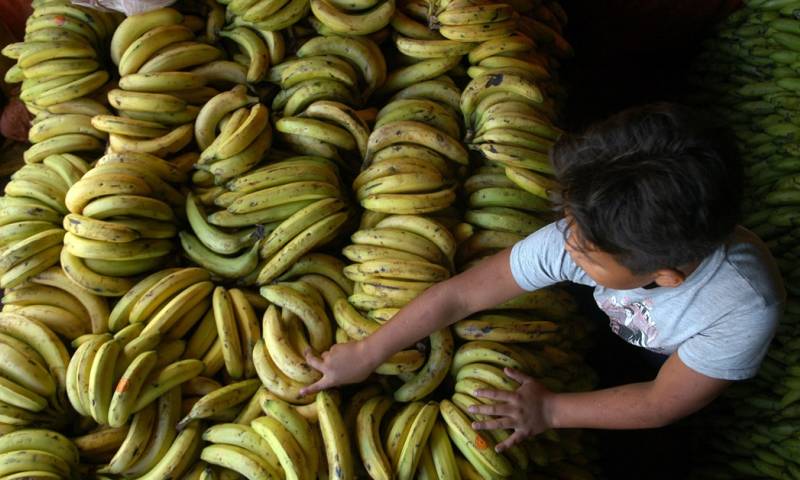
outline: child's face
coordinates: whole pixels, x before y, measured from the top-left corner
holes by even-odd
[[[569,231],[565,247],[572,260],[588,274],[598,285],[617,290],[626,290],[643,287],[655,281],[657,274],[636,275],[626,267],[617,262],[611,254],[604,252],[589,245],[583,248],[579,248],[575,245],[584,245],[588,242],[580,242],[578,229],[574,224]]]

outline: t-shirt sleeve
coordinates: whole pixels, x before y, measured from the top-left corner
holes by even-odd
[[[709,377],[728,380],[742,380],[755,376],[766,353],[783,311],[783,304],[775,304],[731,313],[682,343],[678,349],[679,358],[690,368]]]
[[[543,288],[564,281],[569,281],[592,286],[596,285],[581,268],[576,265],[566,250],[564,234],[565,222],[552,223],[538,230],[513,246],[510,257],[510,265],[512,274],[519,287],[527,291],[531,291]]]

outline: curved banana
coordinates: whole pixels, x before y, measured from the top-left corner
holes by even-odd
[[[251,83],[257,82],[263,79],[266,74],[269,67],[270,61],[269,51],[263,39],[250,28],[239,26],[228,30],[224,30],[219,33],[220,36],[227,38],[237,43],[242,50],[247,54],[249,60],[248,63],[247,81]]]
[[[351,443],[340,412],[330,393],[322,391],[317,394],[316,405],[318,410],[319,424],[324,444],[328,465],[329,477],[345,479],[355,478],[354,458],[351,452]]]
[[[109,308],[106,300],[102,297],[93,294],[80,287],[67,277],[64,273],[61,268],[50,268],[40,273],[30,280],[34,283],[57,288],[66,292],[79,301],[87,313],[90,320],[93,333],[102,333],[108,331],[108,324]],[[67,354],[65,366],[69,361],[69,357]],[[77,313],[77,310],[72,312]]]
[[[375,129],[370,136],[368,147],[368,160],[375,156],[376,152],[398,143],[412,143],[421,145],[441,153],[446,157],[454,162],[461,164],[468,164],[468,153],[456,139],[442,134],[439,130],[424,123],[413,121],[398,121]]]
[[[308,395],[304,396],[300,394],[300,390],[307,385],[296,382],[288,377],[279,370],[272,360],[266,349],[263,339],[260,339],[255,346],[253,353],[253,358],[258,376],[268,391],[281,399],[289,402],[307,404],[313,401],[314,397]]]
[[[158,403],[156,420],[152,435],[148,436],[149,442],[133,462],[126,467],[123,473],[127,475],[138,475],[149,470],[165,452],[176,435],[174,426],[178,419],[181,395],[179,388],[173,388],[159,399]]]
[[[163,48],[148,60],[139,68],[138,73],[153,73],[160,72],[177,71],[192,67],[216,60],[222,56],[223,52],[218,48],[214,46],[202,43],[192,41],[184,42],[174,43]]]
[[[460,63],[461,56],[456,55],[431,58],[424,59],[414,64],[394,70],[387,78],[385,82],[377,92],[383,94],[391,94],[417,83],[433,79],[445,74]]]
[[[411,401],[423,398],[440,384],[446,375],[453,356],[453,335],[447,327],[430,335],[431,347],[429,357],[424,367],[415,374],[415,376],[394,392],[396,401]]]
[[[427,402],[422,408],[411,423],[408,432],[405,436],[395,466],[395,472],[397,480],[408,480],[413,478],[424,452],[427,447],[428,439],[438,417],[439,409],[437,402]]]
[[[248,425],[244,425],[228,423],[214,425],[205,430],[203,434],[203,440],[215,444],[219,444],[236,446],[248,451],[258,456],[271,467],[270,471],[275,477],[279,477],[282,468],[277,457],[267,441]],[[261,407],[257,404],[259,409],[258,416],[264,415]]]
[[[200,448],[201,444],[201,435],[199,422],[194,422],[185,428],[176,436],[174,441],[151,469],[139,477],[140,480],[155,480],[167,478],[178,478],[189,469],[191,465],[196,459],[197,452]]]
[[[274,230],[269,235],[263,242],[260,251],[261,257],[269,259],[279,251],[287,243],[297,236],[303,231],[322,219],[339,211],[344,207],[344,203],[335,198],[323,198],[298,211],[284,221]]]
[[[147,32],[160,26],[178,24],[183,20],[183,16],[175,10],[170,8],[162,8],[145,13],[128,17],[118,25],[111,40],[110,53],[113,62],[118,65],[123,54],[133,42]]]
[[[279,460],[287,479],[290,480],[294,479],[299,480],[310,478],[304,453],[294,436],[275,418],[264,416],[256,419],[251,422],[251,426],[269,445]]]
[[[213,444],[205,447],[201,452],[200,458],[210,464],[217,465],[231,470],[247,478],[272,479],[282,478],[268,464],[255,453],[237,446],[221,444]]]
[[[249,399],[256,391],[260,385],[260,380],[256,379],[251,379],[229,384],[202,397],[193,405],[191,409],[177,425],[179,430],[194,420],[212,417],[224,410],[236,406]]]
[[[308,467],[308,472],[313,479],[318,473],[320,456],[316,439],[315,430],[309,422],[294,408],[284,401],[277,399],[268,399],[261,404],[263,409],[266,414],[281,423],[297,442],[305,456]]]
[[[195,263],[218,276],[226,278],[240,278],[249,274],[257,268],[259,259],[258,255],[259,245],[257,242],[248,250],[236,257],[226,257],[218,254],[208,248],[195,236],[187,232],[180,232],[179,237],[184,254]]]
[[[301,58],[320,55],[336,55],[355,64],[359,68],[367,86],[366,91],[362,94],[366,97],[383,84],[386,78],[386,62],[378,47],[370,39],[360,39],[352,37],[332,36],[320,36],[311,39],[298,49],[297,56]]]
[[[328,216],[309,227],[285,245],[262,267],[257,279],[257,283],[262,284],[268,283],[283,273],[296,261],[314,247],[329,240],[347,220],[349,212],[339,212]]]
[[[186,381],[199,375],[205,367],[202,361],[194,359],[187,359],[175,362],[169,365],[158,372],[153,372],[148,378],[148,380],[142,388],[132,410],[134,414],[154,401],[166,392]],[[193,424],[186,428],[190,428]]]
[[[124,471],[137,460],[142,453],[150,440],[150,434],[155,422],[158,409],[155,404],[151,404],[134,415],[129,429],[125,439],[107,465],[97,472],[101,473],[118,474]]]
[[[371,478],[378,480],[390,480],[393,474],[391,465],[383,447],[380,436],[380,425],[385,414],[393,403],[390,398],[383,396],[377,396],[370,399],[359,409],[356,422],[356,434],[358,447],[364,466]]]
[[[366,11],[350,12],[339,9],[328,0],[310,0],[311,11],[317,19],[336,34],[347,35],[367,35],[377,31],[388,25],[395,11],[395,0],[385,0]]]
[[[389,103],[378,112],[375,129],[396,121],[409,120],[427,123],[454,138],[459,138],[461,134],[460,120],[453,111],[435,101],[426,99],[397,99]]]
[[[238,85],[229,91],[221,93],[210,100],[202,107],[197,117],[195,124],[195,137],[202,151],[210,146],[214,139],[216,130],[218,125],[224,116],[242,107],[253,103],[257,103],[258,99],[254,97],[247,96],[246,88],[242,85]]]
[[[448,400],[443,400],[440,404],[440,412],[447,426],[448,432],[455,445],[474,468],[485,478],[501,478],[512,475],[513,468],[507,459],[494,451],[493,441],[481,433],[474,430],[469,419],[458,407]]]
[[[163,24],[150,29],[136,39],[125,49],[118,62],[120,76],[123,77],[134,74],[152,57],[163,48],[176,43],[190,41],[194,36],[191,30],[185,26],[180,24]],[[128,86],[121,86],[121,88],[132,89]]]

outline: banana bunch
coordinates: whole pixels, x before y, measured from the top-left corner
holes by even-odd
[[[66,391],[72,408],[81,416],[90,417],[98,424],[118,428],[127,424],[129,420],[136,423],[138,414],[152,421],[155,415],[156,401],[174,388],[199,375],[204,370],[204,363],[196,359],[178,360],[174,354],[167,355],[165,350],[159,347],[157,335],[150,334],[142,335],[142,326],[134,324],[112,335],[110,333],[85,335],[72,342],[76,348],[66,371]],[[139,435],[151,433],[152,424],[145,424]],[[134,434],[136,429],[132,425],[129,434]],[[142,451],[139,444],[133,451]]]
[[[30,112],[36,115],[45,112],[47,108],[88,97],[102,87],[110,77],[100,63],[108,41],[117,26],[117,18],[109,13],[75,5],[67,1],[53,1],[34,6],[33,12],[26,22],[24,41],[7,45],[1,53],[17,62],[6,73],[5,80],[9,83],[21,83],[21,98]],[[65,125],[60,128],[67,137],[49,141],[50,148],[65,147],[69,142],[73,148],[58,153],[82,150],[96,150],[97,146],[91,148],[93,137],[80,130],[78,125]]]
[[[214,183],[220,185],[237,176],[247,173],[262,160],[272,144],[272,128],[269,122],[269,110],[254,97],[247,96],[245,86],[239,85],[229,91],[218,94],[203,106],[196,120],[195,131],[202,153],[194,168],[212,174]]]
[[[459,478],[451,444],[439,420],[439,403],[432,401],[425,403],[417,401],[400,406],[396,411],[392,412],[393,403],[390,397],[376,394],[365,400],[356,410],[355,429],[358,449],[368,475],[374,479]]]
[[[134,284],[133,277],[159,268],[171,256],[174,246],[171,240],[175,235],[174,212],[183,210],[184,196],[170,184],[186,176],[172,164],[146,153],[123,152],[109,154],[98,160],[96,166],[85,173],[81,179],[71,186],[65,197],[65,204],[70,213],[64,217],[63,224],[66,233],[60,259],[65,272],[75,283],[96,294],[117,297],[124,295]]]
[[[78,450],[72,441],[56,431],[44,429],[24,428],[0,436],[0,474],[5,478],[74,478],[78,470],[79,458]]]
[[[368,37],[334,36],[316,36],[308,40],[296,50],[296,58],[288,58],[270,70],[267,80],[281,86],[281,90],[275,97],[272,104],[272,111],[287,116],[295,116],[302,112],[312,103],[318,100],[328,100],[344,103],[350,106],[357,106],[362,103],[386,81],[387,69],[384,56],[377,44]]]
[[[260,32],[264,35],[275,34],[280,34],[279,31],[287,29],[307,16],[310,10],[309,0],[232,0],[228,2],[220,2],[226,4],[226,17],[232,20],[233,26],[246,26]],[[281,59],[273,57],[274,63],[279,63]]]
[[[183,359],[201,359],[205,367],[202,373],[203,377],[211,377],[224,370],[228,378],[253,378],[256,374],[255,358],[253,352],[256,344],[262,336],[256,313],[266,309],[265,301],[255,293],[234,289],[226,290],[218,286],[212,294],[210,305],[208,301],[193,309],[195,313],[187,313],[186,317],[193,321],[179,321],[167,335],[167,338],[186,338],[185,347],[181,352]]]
[[[305,362],[304,352],[309,349],[318,353],[327,350],[333,343],[332,323],[326,310],[326,299],[322,292],[314,284],[300,280],[261,287],[260,294],[271,303],[264,315],[262,336],[255,348],[253,355],[257,372],[269,392],[286,401],[304,404],[309,403],[314,397],[300,396],[299,389],[320,379],[320,374]],[[335,282],[329,281],[327,294],[332,293],[340,299],[346,298],[344,292]]]
[[[448,80],[438,79],[418,83],[400,91],[377,115],[375,128],[370,136],[367,148],[366,167],[353,182],[353,187],[362,206],[369,211],[390,214],[424,214],[444,210],[454,202],[456,196],[454,180],[457,171],[468,163],[468,153],[457,139],[461,136],[461,122],[452,107],[459,94],[458,89]]]
[[[356,110],[343,103],[329,100],[317,100],[307,106],[304,111],[297,116],[285,116],[276,120],[275,127],[281,134],[282,141],[294,151],[300,154],[318,155],[335,160],[342,165],[345,170],[357,170],[361,160],[366,154],[370,132],[369,127]],[[296,64],[313,63],[321,58],[298,59]],[[336,59],[341,63],[350,67],[346,62]]]
[[[14,427],[18,426],[35,425],[58,429],[63,428],[70,420],[63,416],[66,408],[66,372],[70,358],[66,347],[54,332],[38,320],[28,318],[12,312],[1,312],[0,317],[0,402],[0,423]]]
[[[308,420],[289,404],[279,399],[264,397],[258,402],[258,412],[253,419],[241,419],[234,423],[219,423],[207,429],[203,434],[203,439],[209,443],[201,453],[201,458],[209,464],[219,466],[249,478],[286,478],[315,479],[322,466],[320,455],[323,447],[319,432]]]
[[[48,155],[41,163],[26,164],[14,173],[5,187],[5,196],[0,197],[0,288],[11,288],[19,285],[31,277],[58,263],[65,231],[61,228],[61,220],[66,212],[65,199],[68,190],[77,182],[89,167],[82,159],[69,153]]]
[[[450,438],[472,466],[485,478],[501,478],[511,474],[507,466],[512,465],[524,471],[531,467],[536,471],[546,471],[550,468],[562,468],[564,464],[556,462],[568,452],[577,456],[584,450],[579,438],[550,431],[513,447],[502,454],[494,454],[493,445],[506,439],[512,432],[504,430],[490,430],[484,440],[490,445],[488,449],[475,448],[476,442],[464,442],[465,439],[473,439],[477,433],[471,429],[470,422],[488,419],[481,415],[468,413],[469,406],[494,402],[489,399],[474,397],[474,390],[489,389],[513,391],[518,387],[517,383],[504,375],[503,368],[511,368],[536,377],[551,389],[558,391],[579,391],[591,389],[595,380],[579,356],[549,345],[536,350],[485,340],[465,342],[455,353],[451,369],[451,374],[455,382],[452,406],[442,404],[442,413],[448,426]],[[575,470],[581,467],[571,466],[565,467]]]
[[[505,37],[516,30],[519,16],[511,4],[486,0],[453,0],[453,1],[438,2],[429,19],[430,25],[446,38],[452,40],[468,42],[476,42]]]
[[[182,400],[181,387],[175,386],[163,392],[157,400],[130,416],[130,420],[120,427],[106,427],[74,440],[82,448],[81,455],[98,463],[97,474],[143,478],[163,478],[173,472],[177,474],[188,469],[191,462],[195,457],[194,449],[200,447],[199,428],[196,424],[188,426],[179,433],[174,428],[180,417]],[[103,449],[102,453],[94,450]]]
[[[390,22],[395,11],[395,0],[310,0],[310,7],[314,17],[333,35],[368,35],[385,28]]]
[[[6,289],[1,301],[3,312],[11,312],[42,323],[55,333],[70,341],[90,332],[100,333],[106,331],[109,309],[104,298],[82,289],[68,278],[57,265],[38,274],[22,285]]]
[[[108,92],[108,103],[119,112],[119,116],[103,116],[92,120],[96,128],[108,133],[111,149],[118,152],[129,151],[148,153],[160,156],[178,152],[193,140],[192,121],[198,116],[201,106],[220,92],[206,84],[211,80],[218,80],[219,70],[229,70],[229,66],[208,66],[222,57],[223,53],[219,48],[196,40],[195,35],[182,14],[172,8],[162,8],[126,18],[115,31],[111,43],[111,56],[120,73],[119,87]],[[207,69],[197,73],[189,69]],[[263,68],[261,63],[255,68]]]
[[[395,11],[390,21],[393,32],[397,35],[419,40],[442,40],[445,38],[436,31],[429,28],[428,11],[429,9],[427,1],[419,0],[397,0]]]

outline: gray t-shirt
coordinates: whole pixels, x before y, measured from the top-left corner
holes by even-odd
[[[609,316],[611,330],[630,343],[661,354],[670,354],[676,351],[683,362],[695,371],[713,378],[739,380],[754,376],[767,350],[783,310],[785,294],[779,272],[767,248],[754,234],[739,226],[731,241],[715,250],[676,288],[659,287],[649,289],[613,290],[596,284],[572,259],[565,249],[564,220],[544,227],[516,244],[511,251],[510,264],[513,277],[521,288],[530,292],[565,280],[594,287],[594,297],[599,307]]]

